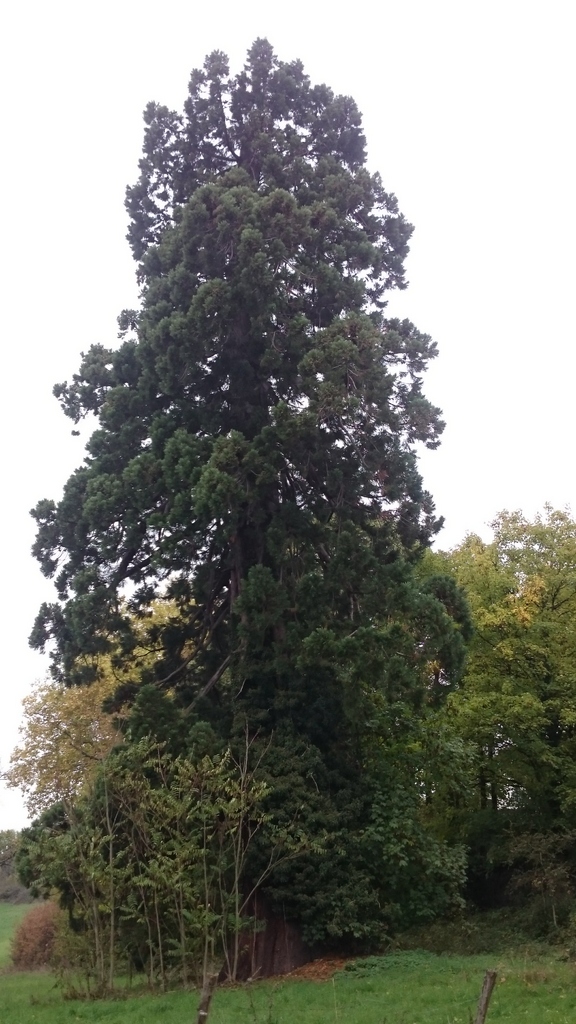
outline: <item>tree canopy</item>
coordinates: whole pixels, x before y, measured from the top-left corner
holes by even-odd
[[[106,630],[128,626],[118,607],[118,590],[129,581],[133,608],[147,607],[158,590],[172,594],[186,613],[183,617],[206,681],[226,663],[241,661],[247,644],[239,635],[241,614],[231,615],[249,574],[256,569],[259,592],[280,575],[289,625],[309,633],[311,602],[301,593],[304,581],[327,592],[311,601],[352,619],[356,591],[365,591],[370,561],[392,561],[428,540],[436,524],[415,467],[414,442],[436,445],[441,427],[437,411],[421,395],[421,374],[436,347],[408,322],[386,321],[381,312],[385,289],[404,284],[402,264],[411,230],[377,176],[365,170],[364,141],[355,104],[323,87],[312,88],[299,63],[283,64],[262,39],[251,48],[244,72],[231,79],[222,53],[213,54],[191,78],[184,116],[153,104],[148,107],[140,181],[128,191],[131,241],[139,263],[143,308],[120,317],[123,342],[118,349],[91,348],[73,382],[54,389],[74,422],[91,411],[99,418],[84,465],[69,480],[61,503],[43,501],[34,512],[40,528],[35,550],[45,573],[54,577],[62,604],[43,609],[32,638],[35,645],[55,640],[58,664],[69,674],[78,655],[104,646]],[[180,670],[179,645],[172,636],[164,675]]]
[[[574,772],[574,729],[576,722],[573,621],[576,608],[576,525],[568,513],[548,508],[531,522],[519,512],[502,512],[493,524],[494,541],[487,545],[472,535],[448,556],[459,582],[466,588],[476,627],[461,691],[450,699],[450,706],[459,719],[459,731],[479,743],[484,761],[477,795],[481,806],[491,805],[523,810],[547,828],[572,808],[576,783]]]
[[[430,812],[446,833],[465,842],[470,850],[470,893],[480,905],[511,899],[514,887],[530,878],[533,892],[544,898],[554,876],[566,896],[576,877],[572,853],[576,822],[576,686],[573,621],[576,610],[576,524],[569,512],[547,507],[531,521],[520,512],[502,512],[492,524],[493,540],[487,544],[473,534],[451,552],[427,556],[437,573],[449,571],[466,593],[475,629],[468,648],[466,669],[458,691],[449,696],[440,715],[444,728],[468,747],[471,759],[468,790],[461,790],[457,800],[438,793],[437,808]],[[553,904],[547,916],[550,925],[556,916]]]

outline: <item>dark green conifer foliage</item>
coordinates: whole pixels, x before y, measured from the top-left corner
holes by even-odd
[[[300,779],[275,809],[281,817],[307,805],[309,825],[334,836],[342,871],[322,870],[335,892],[321,904],[312,933],[329,935],[340,875],[353,893],[351,858],[337,843],[366,824],[382,772],[365,769],[392,731],[426,705],[430,661],[442,657],[453,680],[461,664],[461,636],[445,603],[414,581],[413,567],[438,526],[416,467],[415,445],[437,446],[442,427],[438,412],[423,396],[420,379],[436,346],[409,322],[385,318],[385,292],[404,285],[403,265],[411,230],[378,175],[367,172],[360,114],[352,100],[310,83],[299,62],[281,63],[266,40],[256,40],[241,74],[231,77],[224,54],[214,52],[192,76],[183,115],[149,104],[140,179],[127,193],[129,232],[142,289],[141,310],[122,313],[118,349],[90,348],[72,382],[54,388],[64,410],[75,423],[91,412],[98,420],[84,463],[69,479],[61,502],[41,501],[34,512],[39,527],[35,551],[45,574],[55,579],[59,602],[41,609],[31,638],[34,646],[52,645],[55,670],[72,683],[89,681],[96,654],[114,645],[127,658],[135,642],[130,625],[160,594],[176,602],[173,619],[150,628],[150,642],[159,652],[154,671],[143,680],[176,692],[176,701],[228,737],[245,721],[275,742],[270,748],[270,774]],[[378,881],[364,852],[356,860],[363,882],[331,931],[363,933],[359,918],[378,914]]]

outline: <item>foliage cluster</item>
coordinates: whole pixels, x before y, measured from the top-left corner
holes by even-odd
[[[576,616],[576,523],[568,512],[547,508],[531,522],[519,512],[504,512],[493,522],[494,538],[489,544],[472,535],[451,552],[428,555],[430,571],[448,570],[466,593],[475,627],[468,649],[466,670],[459,689],[448,697],[442,715],[442,728],[466,744],[471,757],[468,787],[457,798],[438,789],[428,803],[427,814],[437,833],[465,843],[469,850],[469,896],[480,908],[530,900],[534,935],[550,935],[566,924],[574,909],[576,816],[576,685],[573,624]]]
[[[224,963],[228,976],[237,977],[253,892],[243,888],[245,860],[259,831],[268,831],[269,862],[261,868],[253,889],[263,882],[276,863],[298,855],[308,844],[298,826],[274,826],[262,807],[268,787],[257,779],[248,764],[249,748],[242,763],[234,762],[229,751],[213,755],[179,756],[147,738],[124,745],[102,763],[92,791],[68,810],[57,804],[22,834],[19,862],[22,876],[28,879],[36,896],[59,892],[61,903],[69,912],[71,929],[83,937],[74,950],[91,992],[112,991],[118,970],[144,970],[151,988],[165,988],[177,980],[185,986],[198,981],[204,971]]]
[[[32,970],[48,966],[52,961],[57,924],[60,913],[58,906],[53,901],[47,900],[35,904],[30,908],[17,927],[12,941],[11,954],[12,965],[20,970]]]

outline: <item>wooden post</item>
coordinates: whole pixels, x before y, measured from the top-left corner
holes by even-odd
[[[488,970],[485,974],[481,993],[475,1020],[475,1024],[484,1024],[493,990],[496,982],[497,972],[493,970]]]
[[[206,1024],[209,1013],[210,1005],[212,997],[218,977],[217,973],[205,975],[198,1009],[197,1020],[197,1024]]]

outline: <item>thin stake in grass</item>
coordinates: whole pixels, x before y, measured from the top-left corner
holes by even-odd
[[[493,970],[488,970],[485,974],[481,993],[476,1016],[475,1024],[484,1024],[493,990],[496,982],[497,972]]]
[[[338,1011],[338,1007],[336,995],[335,980],[334,976],[332,976],[333,997],[334,1001],[334,1014],[335,1020],[337,1023],[339,1018]]]

